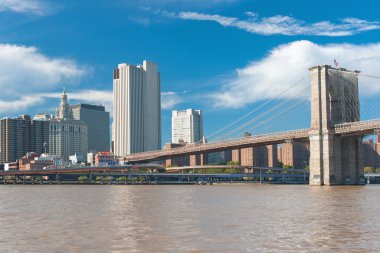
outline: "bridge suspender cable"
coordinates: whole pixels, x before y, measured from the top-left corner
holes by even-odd
[[[289,103],[289,102],[293,102],[299,99],[298,96],[298,95],[303,93],[309,89],[311,87],[309,86],[306,87],[298,91],[294,94],[292,95],[295,97],[282,101],[281,103],[274,106],[270,108],[264,112],[254,118],[235,128],[222,135],[220,138],[222,139],[226,137],[230,136],[247,127],[251,125],[264,117],[269,114],[275,111],[285,105]]]
[[[246,114],[236,120],[224,127],[220,129],[208,136],[206,137],[209,138],[210,138],[227,129],[244,119],[251,115],[262,108],[267,105],[274,100],[280,97],[285,93],[301,83],[302,81],[306,79],[306,76],[303,76],[303,77],[294,83],[283,91],[276,95],[272,97],[258,107]]]

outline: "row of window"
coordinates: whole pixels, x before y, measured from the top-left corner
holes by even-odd
[[[66,129],[66,131],[73,132],[75,131],[75,127],[73,126],[67,126]],[[59,131],[59,127],[56,126],[58,125],[51,125],[51,131]],[[62,125],[61,127],[61,131],[65,131],[65,126]],[[81,132],[81,128],[79,126],[78,128],[78,132]]]

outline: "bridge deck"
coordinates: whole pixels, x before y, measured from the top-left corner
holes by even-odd
[[[310,129],[302,129],[298,130],[288,131],[268,134],[256,135],[248,137],[231,140],[201,144],[188,145],[184,147],[167,150],[160,150],[133,154],[126,156],[126,161],[143,161],[164,159],[177,156],[181,156],[200,153],[214,152],[248,147],[255,145],[266,145],[282,143],[287,140],[306,141],[308,140]],[[380,129],[380,119],[374,120],[362,121],[339,124],[335,125],[331,131],[333,134],[346,135],[360,135],[373,134],[375,129]]]

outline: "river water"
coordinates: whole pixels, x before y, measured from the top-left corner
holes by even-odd
[[[198,185],[180,186],[88,186],[54,185],[40,186],[0,185],[0,252],[380,252],[380,186],[336,187],[319,187],[279,185],[222,185],[202,186]]]

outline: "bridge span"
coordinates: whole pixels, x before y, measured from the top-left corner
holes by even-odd
[[[238,139],[201,144],[188,145],[184,147],[176,148],[168,150],[162,150],[138,153],[132,154],[125,157],[126,161],[131,162],[139,162],[159,160],[164,160],[171,157],[214,152],[251,147],[254,145],[259,146],[284,143],[289,140],[296,141],[309,141],[309,133],[310,129],[302,129],[297,130],[251,136]],[[376,130],[380,129],[380,119],[375,120],[361,121],[336,124],[330,134],[348,136],[359,136],[371,134],[374,134]]]

